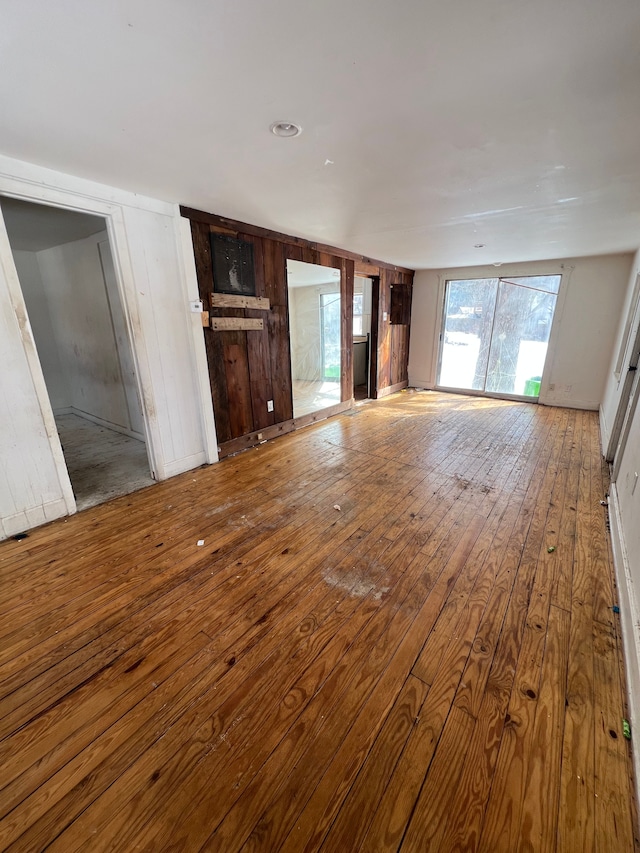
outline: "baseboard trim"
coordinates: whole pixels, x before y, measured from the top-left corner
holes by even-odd
[[[69,515],[69,509],[63,497],[37,506],[28,508],[13,515],[0,519],[0,540],[2,540],[42,525],[61,517]]]
[[[638,780],[640,780],[640,742],[635,746],[635,740],[640,738],[640,616],[628,559],[616,485],[611,483],[609,499],[609,514],[614,567],[617,586],[627,687],[627,698],[630,721],[634,738],[632,753],[636,786],[636,801],[640,809],[640,798],[638,794]]]
[[[569,400],[549,399],[541,395],[538,399],[539,404],[549,407],[566,408],[588,411],[599,411],[601,403],[592,401]]]
[[[376,397],[377,400],[390,395],[404,389],[408,387],[408,379],[396,384],[378,390]]]
[[[159,476],[155,479],[162,480],[167,479],[209,463],[207,452],[205,450],[180,459],[165,463],[162,477]]]
[[[355,401],[351,399],[317,411],[269,426],[262,429],[223,443],[217,448],[221,460],[233,454],[272,439],[289,433],[345,412],[353,407]]]

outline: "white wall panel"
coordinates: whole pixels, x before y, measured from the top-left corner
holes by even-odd
[[[105,234],[96,235],[38,252],[37,257],[62,369],[68,381],[71,399],[70,405],[80,414],[85,413],[108,425],[131,429],[127,404],[122,381],[116,341],[98,247]]]
[[[54,410],[70,408],[72,404],[70,387],[62,367],[57,340],[52,321],[52,311],[41,277],[37,253],[24,251],[14,251],[13,253],[22,292],[26,305],[47,387],[51,401]]]
[[[188,300],[198,298],[191,245],[177,206],[147,198],[0,156],[0,193],[101,215],[106,218],[118,284],[123,302],[145,414],[145,433],[156,478],[161,479],[217,459],[205,350],[199,315],[189,313]],[[4,536],[73,510],[75,506],[32,333],[26,313],[4,224],[0,221],[0,403],[2,410],[0,418],[0,522]]]

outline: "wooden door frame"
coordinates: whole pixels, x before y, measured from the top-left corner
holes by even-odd
[[[633,313],[630,320],[625,348],[620,361],[620,371],[618,375],[618,381],[621,388],[615,415],[607,445],[603,452],[608,463],[614,463],[614,470],[616,474],[620,463],[619,457],[622,455],[628,432],[625,428],[631,398],[637,386],[636,375],[640,362],[640,272],[635,279],[633,304],[629,308]]]
[[[369,371],[369,395],[370,399],[377,399],[379,387],[378,365],[379,361],[379,327],[380,289],[381,281],[380,270],[377,275],[369,273],[365,276],[370,279],[372,283],[371,290],[371,313],[370,336]]]

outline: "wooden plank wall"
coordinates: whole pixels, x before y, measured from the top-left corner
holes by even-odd
[[[341,401],[346,409],[353,399],[353,295],[355,271],[376,278],[372,324],[372,348],[379,341],[379,351],[373,354],[372,397],[382,396],[407,385],[409,326],[390,325],[391,286],[395,283],[413,284],[413,271],[385,264],[342,250],[186,208],[181,208],[182,215],[190,219],[200,297],[212,316],[264,319],[264,330],[218,332],[205,327],[204,334],[218,442],[222,456],[270,437],[295,429],[302,422],[294,421],[289,336],[288,295],[286,265],[288,259],[341,269],[342,328],[341,333],[342,356]],[[256,296],[269,299],[270,310],[210,307],[213,285],[210,237],[211,232],[237,237],[254,245]],[[269,399],[274,401],[273,413],[266,410]],[[375,304],[380,308],[376,320]]]
[[[401,284],[406,286],[405,297],[409,302],[408,310],[410,315],[411,292],[413,281],[413,273],[383,268],[380,272],[380,282],[378,290],[377,313],[375,309],[376,300],[374,291],[374,305],[372,309],[372,325],[377,314],[377,378],[374,396],[379,398],[407,386],[408,382],[408,365],[410,324],[391,324],[391,296],[393,285]]]

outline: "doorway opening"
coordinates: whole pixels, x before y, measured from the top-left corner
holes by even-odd
[[[370,361],[371,357],[371,327],[372,305],[372,278],[360,276],[356,274],[354,280],[353,315],[353,359],[354,397],[356,401],[362,401],[371,397],[370,381],[371,377]]]
[[[140,401],[133,351],[109,242],[105,218],[3,196],[0,204],[59,437],[78,509],[83,509],[154,483],[146,447],[144,415]]]
[[[437,387],[447,390],[469,390],[484,394],[538,400],[561,275],[446,281],[443,332],[441,337]]]
[[[341,269],[287,259],[287,270],[293,410],[294,419],[338,404],[341,400],[342,361],[341,356]]]
[[[638,367],[640,363],[640,273],[636,278],[630,306],[616,360],[614,371],[620,390],[616,412],[605,452],[605,459],[612,464],[611,481],[616,482],[624,451],[637,405],[639,392],[638,385]]]

